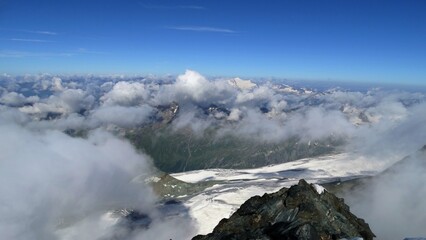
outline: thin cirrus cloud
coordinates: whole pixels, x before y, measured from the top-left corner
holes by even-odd
[[[47,35],[57,35],[57,33],[56,32],[46,31],[41,31],[35,30],[37,31],[31,30],[20,30],[23,32],[38,34]]]
[[[4,50],[0,50],[0,58],[20,58],[33,57],[37,58],[37,57],[41,58],[48,57],[70,57],[79,55],[92,54],[102,55],[109,54],[108,52],[96,51],[89,50],[84,48],[78,48],[77,50],[65,52],[34,52],[26,51]]]
[[[4,51],[0,51],[0,58],[16,58],[35,57],[70,57],[76,55],[76,53],[66,52],[57,52],[59,53],[51,52],[34,52],[18,51],[14,51],[2,50]]]
[[[224,33],[236,33],[236,31],[230,29],[224,28],[209,27],[203,26],[174,26],[170,27],[165,27],[168,29],[178,30],[185,31],[205,32],[209,32]]]
[[[57,32],[41,30],[36,30],[20,29],[12,29],[4,28],[0,28],[0,30],[5,31],[21,32],[25,33],[38,34],[45,35],[49,35],[53,36],[54,35],[58,35],[58,33]]]
[[[26,42],[41,43],[51,43],[55,41],[53,41],[38,39],[33,39],[17,38],[10,38],[12,39],[7,39],[11,41]]]

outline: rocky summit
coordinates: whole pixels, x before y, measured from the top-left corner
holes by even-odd
[[[304,180],[300,180],[298,184],[288,188],[283,188],[277,192],[253,197],[248,200],[228,219],[222,219],[210,234],[206,235],[199,235],[193,238],[193,240],[236,240],[255,239],[264,240],[287,239],[319,239],[323,240],[342,239],[361,239],[370,240],[375,236],[365,221],[352,214],[343,200],[328,192],[317,185],[309,184]]]

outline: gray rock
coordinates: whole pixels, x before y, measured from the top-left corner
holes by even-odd
[[[343,200],[326,191],[320,194],[315,190],[314,186],[309,184],[304,180],[300,180],[298,184],[288,188],[283,188],[275,193],[252,197],[248,200],[228,219],[222,219],[212,232],[207,235],[199,235],[193,238],[193,240],[218,240],[233,239],[237,240],[254,239],[270,240],[281,239],[317,239],[326,240],[331,239],[350,239],[360,237],[366,240],[374,239],[375,236],[363,219],[358,218],[349,211],[349,207],[345,204]]]

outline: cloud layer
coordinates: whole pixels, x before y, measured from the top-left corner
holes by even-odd
[[[0,231],[6,239],[83,239],[92,238],[107,239],[118,232],[104,215],[108,210],[127,208],[136,209],[153,216],[153,223],[149,230],[132,233],[124,231],[129,238],[161,238],[187,239],[191,228],[190,219],[162,218],[156,210],[156,199],[148,185],[133,180],[138,176],[151,174],[151,165],[149,157],[135,151],[129,143],[111,133],[138,127],[153,126],[168,118],[166,127],[174,131],[190,131],[195,137],[213,133],[219,139],[230,135],[261,143],[269,142],[278,144],[290,138],[296,138],[300,141],[310,142],[332,137],[342,138],[346,141],[345,150],[388,165],[416,151],[425,144],[426,134],[425,94],[421,92],[393,91],[377,89],[367,89],[354,91],[336,88],[323,91],[294,87],[281,83],[219,78],[209,79],[194,71],[189,70],[175,79],[150,77],[99,76],[58,76],[46,75],[13,77],[8,75],[0,75],[0,145],[2,149],[0,159]],[[423,174],[415,168],[395,175],[388,181],[378,183],[369,189],[370,196],[385,201],[391,195],[395,197],[388,206],[393,209],[399,207],[401,202],[407,200],[405,196],[417,191],[414,199],[422,199],[424,193],[416,183],[423,178]],[[383,212],[371,211],[366,208],[357,208],[360,213],[375,222]],[[70,130],[84,130],[88,138],[72,138],[63,132]],[[419,221],[424,221],[405,210],[399,215],[413,217]],[[166,226],[179,226],[169,231],[163,231]],[[369,201],[372,205],[364,204],[375,209],[374,201]],[[387,219],[397,216],[390,214]],[[418,186],[414,190],[408,186]]]
[[[78,76],[62,77],[46,75],[17,77],[3,76],[1,80],[0,101],[3,111],[17,110],[38,123],[30,124],[63,129],[77,127],[76,122],[82,130],[114,125],[123,128],[130,128],[152,123],[164,107],[174,103],[179,105],[180,111],[172,125],[175,129],[190,128],[199,136],[208,128],[214,127],[219,130],[218,136],[229,134],[253,139],[253,133],[259,141],[279,142],[292,137],[298,137],[305,141],[316,140],[332,136],[354,139],[364,137],[371,133],[383,133],[411,118],[413,114],[422,114],[416,108],[424,102],[426,96],[422,93],[373,89],[362,91],[354,91],[339,89],[331,89],[327,91],[316,91],[315,89],[295,88],[282,83],[264,82],[256,84],[249,80],[236,79],[209,79],[194,71],[188,70],[174,80],[148,77],[142,78],[128,78],[121,76],[108,76],[102,77],[90,76],[84,77]]]

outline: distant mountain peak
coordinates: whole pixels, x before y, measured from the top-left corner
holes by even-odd
[[[228,83],[233,86],[242,90],[249,90],[254,88],[258,85],[248,80],[244,80],[238,77],[228,80]]]

